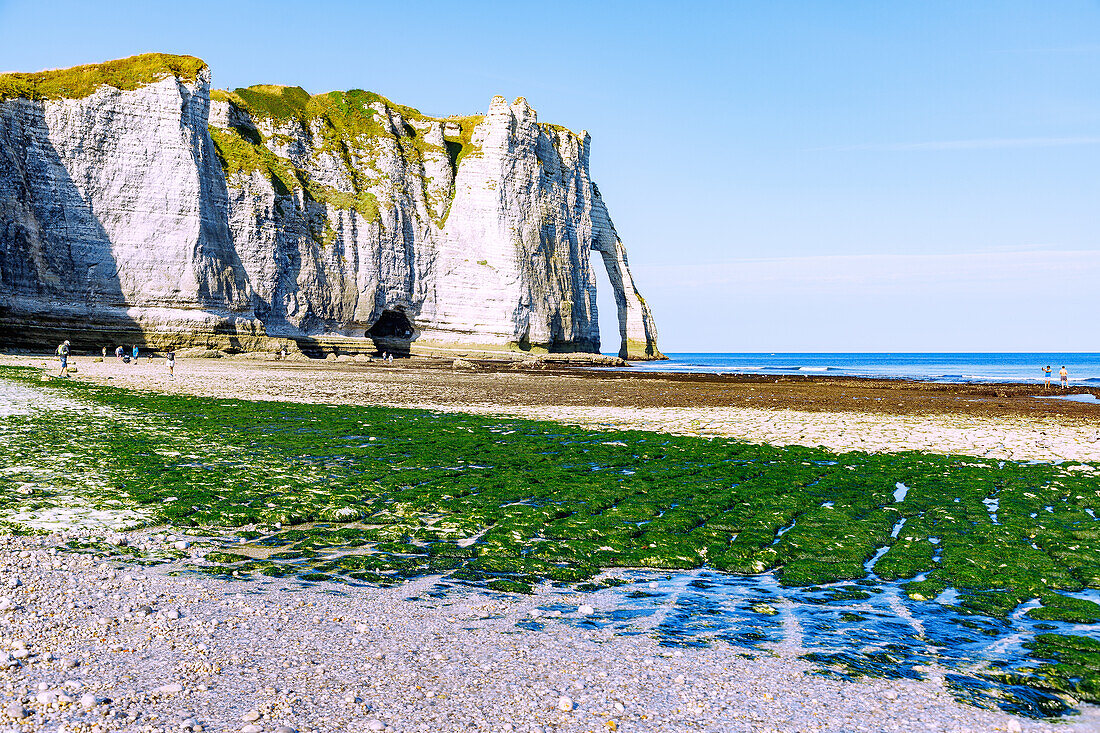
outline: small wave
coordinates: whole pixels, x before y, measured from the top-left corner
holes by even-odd
[[[818,367],[802,366],[797,368],[797,371],[814,372],[825,372],[831,370],[831,367]]]

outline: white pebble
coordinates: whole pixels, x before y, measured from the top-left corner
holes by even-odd
[[[574,704],[571,698],[567,696],[561,696],[558,700],[557,705],[558,709],[562,711],[567,712],[574,710]]]

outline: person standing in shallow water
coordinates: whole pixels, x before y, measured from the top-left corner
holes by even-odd
[[[1063,365],[1059,372],[1061,388],[1064,389],[1068,388],[1068,372],[1065,366]]]
[[[1051,381],[1052,367],[1049,365],[1043,368],[1045,384],[1044,382],[1044,388],[1048,390],[1051,385]]]

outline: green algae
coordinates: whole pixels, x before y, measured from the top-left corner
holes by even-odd
[[[1100,605],[1092,601],[1051,593],[1041,597],[1042,607],[1030,609],[1026,614],[1029,618],[1045,621],[1055,621],[1078,624],[1085,624],[1100,623]]]
[[[982,677],[1004,684],[1022,685],[1031,688],[1066,694],[1087,702],[1100,703],[1100,641],[1087,637],[1073,635],[1041,634],[1032,641],[1024,644],[1034,658],[1046,662],[1024,672],[989,672]]]
[[[102,86],[110,86],[122,90],[133,90],[172,75],[185,83],[195,83],[199,73],[207,65],[200,59],[191,56],[149,53],[107,62],[33,73],[0,73],[0,101],[19,97],[32,100],[80,99],[90,95]]]
[[[62,497],[78,496],[91,507],[140,508],[156,524],[196,538],[199,561],[173,549],[143,551],[90,539],[73,541],[70,549],[138,564],[174,563],[221,578],[292,577],[305,582],[393,584],[425,575],[441,575],[451,583],[510,593],[531,593],[539,582],[565,583],[580,591],[596,591],[628,582],[615,577],[592,580],[605,568],[715,569],[752,574],[770,572],[801,603],[822,604],[819,632],[830,627],[857,635],[875,616],[859,606],[895,583],[913,600],[929,601],[951,591],[937,607],[952,615],[952,632],[937,631],[934,644],[950,644],[956,633],[995,641],[1017,618],[1083,625],[1100,621],[1100,605],[1069,594],[1100,587],[1091,510],[1100,496],[1097,477],[1072,466],[1026,465],[914,453],[896,455],[842,454],[801,447],[782,448],[630,431],[590,431],[544,422],[380,408],[250,402],[140,393],[80,383],[37,383],[38,372],[2,369],[0,375],[96,409],[0,417],[0,433],[7,451],[0,458],[0,509],[11,514],[31,506],[47,510]],[[1090,638],[1043,634],[1024,644],[1031,659],[952,677],[949,686],[962,700],[1061,715],[1076,699],[1097,701],[1100,650]],[[876,648],[819,650],[804,657],[827,673],[846,678],[866,676],[920,677],[913,662],[936,659],[901,639]],[[743,608],[762,620],[790,612],[773,598],[749,597]],[[739,629],[728,637],[737,643],[762,643],[768,635]],[[909,488],[903,501],[894,500],[898,482]],[[638,590],[629,596],[658,598],[661,592]],[[1065,629],[1040,622],[1035,631]]]
[[[441,575],[451,582],[511,593],[531,593],[539,582],[566,583],[583,592],[624,584],[620,578],[594,579],[606,568],[638,567],[677,570],[707,567],[744,575],[774,572],[782,587],[801,588],[809,603],[859,604],[895,581],[910,599],[930,601],[951,590],[944,606],[964,633],[980,637],[998,636],[1013,617],[1080,625],[1100,621],[1100,605],[1070,594],[1100,587],[1100,555],[1092,550],[1100,527],[1089,511],[1100,503],[1100,481],[1094,473],[1046,464],[1028,465],[924,454],[832,454],[816,448],[766,446],[633,431],[591,431],[545,422],[386,408],[253,402],[142,393],[75,382],[39,384],[37,371],[1,369],[0,376],[95,408],[0,417],[0,509],[8,516],[32,506],[44,510],[74,496],[93,508],[142,510],[152,523],[195,536],[201,561],[173,549],[146,552],[87,539],[72,542],[70,549],[145,565],[173,562],[223,578],[294,577],[307,582],[397,583],[425,575]],[[1057,705],[1057,695],[1097,700],[1100,648],[1088,638],[1043,634],[1027,645],[1034,667],[982,671],[984,681],[1048,695],[1035,705]],[[845,676],[888,673],[910,677],[906,646],[869,651],[820,652],[806,659]],[[753,598],[745,608],[762,619],[782,613],[773,599]],[[853,606],[828,623],[852,629],[866,622],[866,614]],[[899,482],[909,488],[901,502],[893,495]],[[972,676],[968,694],[979,695]]]
[[[867,563],[885,547],[872,572],[883,580],[912,579],[905,591],[930,599],[949,586],[961,591],[957,604],[962,611],[1001,619],[1030,598],[1042,601],[1029,615],[1045,620],[1095,619],[1096,605],[1064,594],[1100,585],[1100,562],[1088,548],[1095,520],[1084,511],[1100,499],[1100,483],[1094,476],[1056,466],[1005,464],[926,454],[834,454],[801,446],[784,448],[630,431],[589,431],[541,422],[381,408],[246,402],[131,392],[77,382],[44,387],[139,417],[93,423],[80,415],[28,417],[9,441],[5,467],[31,462],[44,445],[60,446],[103,475],[94,486],[70,487],[93,503],[146,510],[159,523],[204,529],[247,530],[249,545],[276,549],[266,560],[292,564],[299,573],[315,572],[323,556],[366,552],[323,571],[330,576],[365,571],[402,577],[463,567],[474,581],[546,579],[581,582],[607,567],[641,567],[680,570],[707,566],[733,573],[775,572],[784,586],[808,586],[867,578]],[[26,497],[4,488],[0,500],[7,509],[51,501],[51,492]],[[895,502],[892,491],[899,481],[910,488],[904,501]],[[1000,501],[996,524],[984,502],[992,495]],[[206,560],[226,564],[230,558],[213,552]],[[26,374],[5,369],[3,376],[27,380]],[[11,473],[2,488],[19,478]]]

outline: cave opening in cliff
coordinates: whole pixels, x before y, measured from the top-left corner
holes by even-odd
[[[413,325],[405,313],[400,310],[384,310],[365,335],[373,340],[376,348],[380,352],[385,351],[398,354],[407,354],[415,332]]]

